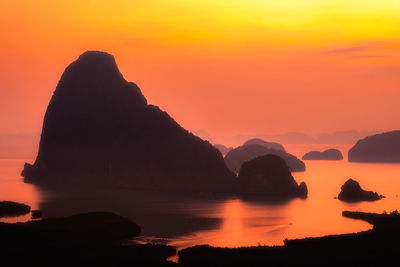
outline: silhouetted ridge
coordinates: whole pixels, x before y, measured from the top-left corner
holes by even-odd
[[[225,166],[222,156],[216,148],[185,130],[166,113],[155,106],[149,105],[138,87],[133,83],[127,82],[119,71],[114,59],[109,53],[90,51],[83,54],[66,68],[56,88],[45,115],[38,156],[33,166],[26,164],[22,174],[27,182],[50,184],[82,183],[92,186],[103,185],[112,185],[163,190],[233,191],[234,175]]]
[[[351,162],[379,162],[400,163],[400,131],[395,131],[387,132],[370,136],[360,140],[349,150],[348,155],[348,160]]]

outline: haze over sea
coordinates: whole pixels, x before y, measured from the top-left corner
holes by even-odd
[[[35,153],[34,143],[31,149],[26,147],[22,152],[1,150],[0,167],[0,199],[26,203],[34,209],[41,209],[45,217],[62,216],[97,210],[108,210],[130,218],[142,226],[143,234],[140,240],[167,243],[181,248],[201,244],[231,247],[257,245],[280,245],[286,237],[290,239],[324,235],[357,232],[368,229],[370,225],[362,221],[348,219],[341,216],[342,211],[347,210],[374,212],[392,211],[400,207],[400,164],[386,164],[348,163],[347,152],[352,145],[285,145],[286,150],[300,158],[305,153],[312,150],[321,150],[329,148],[339,148],[345,157],[343,161],[306,161],[306,172],[293,173],[296,181],[306,181],[309,191],[308,199],[296,199],[285,202],[273,202],[242,200],[234,197],[224,197],[207,195],[181,196],[156,192],[141,192],[125,189],[105,192],[95,189],[89,194],[76,188],[73,189],[73,194],[65,192],[51,193],[34,185],[24,183],[20,173],[25,162],[33,162]],[[350,177],[358,180],[364,189],[376,191],[387,197],[379,201],[371,202],[345,203],[333,198],[339,193],[341,185]],[[31,218],[27,215],[21,217],[0,219],[7,222],[25,221]]]

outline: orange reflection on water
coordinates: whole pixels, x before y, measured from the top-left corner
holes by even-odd
[[[295,199],[285,202],[270,202],[249,200],[236,198],[222,199],[207,199],[191,197],[165,196],[159,193],[147,194],[127,190],[117,193],[115,199],[111,193],[107,193],[107,202],[102,193],[97,201],[94,195],[84,194],[83,198],[73,198],[61,201],[43,193],[34,186],[23,183],[19,174],[26,160],[10,159],[0,159],[0,199],[23,202],[36,209],[43,200],[48,200],[47,204],[41,208],[47,207],[47,216],[54,216],[50,211],[57,211],[57,215],[63,216],[79,212],[98,210],[109,210],[130,218],[140,224],[143,228],[144,238],[166,238],[169,244],[182,248],[202,244],[225,247],[268,245],[282,245],[285,238],[289,239],[357,232],[369,229],[370,225],[362,221],[345,218],[341,216],[342,211],[347,210],[374,212],[392,211],[400,208],[400,164],[367,164],[347,162],[346,155],[350,145],[287,145],[286,149],[300,158],[305,152],[333,147],[341,150],[346,158],[342,161],[305,161],[307,168],[306,172],[293,174],[297,182],[306,181],[309,191],[308,199]],[[379,201],[371,202],[345,203],[333,198],[339,194],[341,185],[350,177],[358,180],[364,189],[377,191],[387,197]],[[26,216],[21,218],[11,218],[6,221],[26,220],[30,218]],[[90,200],[86,206],[83,205],[85,200]]]
[[[9,201],[13,201],[26,204],[30,206],[32,210],[38,209],[40,200],[44,196],[35,186],[30,184],[26,184],[22,182],[22,177],[19,175],[23,167],[23,164],[27,161],[24,159],[0,159],[0,201],[6,200]],[[26,214],[28,215],[17,217],[5,218],[1,218],[1,221],[6,222],[15,222],[26,221],[30,219],[30,214]]]
[[[224,201],[219,209],[203,213],[198,216],[223,218],[223,223],[219,229],[201,231],[189,236],[175,238],[171,243],[181,248],[201,244],[209,244],[215,246],[229,247],[267,245],[281,245],[286,237],[290,239],[356,232],[370,229],[371,225],[362,221],[345,218],[341,216],[343,210],[355,210],[369,212],[375,212],[392,211],[400,207],[400,165],[396,164],[373,164],[351,163],[347,162],[347,152],[351,145],[287,145],[286,149],[300,158],[305,153],[312,150],[320,150],[335,147],[340,149],[345,157],[344,161],[305,161],[308,169],[303,173],[293,173],[297,182],[306,181],[310,193],[306,200],[296,199],[283,203],[271,203],[259,201],[249,201],[237,199]],[[379,201],[371,202],[347,203],[335,199],[339,192],[342,184],[350,177],[357,179],[364,189],[376,191],[387,197]]]

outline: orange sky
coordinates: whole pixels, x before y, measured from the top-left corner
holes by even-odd
[[[41,0],[0,0],[0,134],[39,132],[46,107],[64,68],[86,50],[104,50],[114,55],[125,78],[138,84],[150,103],[158,105],[169,113],[183,126],[189,129],[204,129],[214,136],[221,137],[239,134],[268,134],[296,131],[314,134],[339,130],[385,130],[398,129],[400,124],[399,108],[400,96],[400,0],[279,0],[139,0],[135,1],[121,0],[61,0],[57,1]]]

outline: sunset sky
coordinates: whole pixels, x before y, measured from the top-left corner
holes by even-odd
[[[47,1],[43,0],[0,0],[0,134],[29,133],[40,132],[44,113],[53,91],[65,67],[86,50],[102,50],[113,54],[126,79],[137,83],[150,103],[160,106],[189,130],[202,129],[220,138],[237,134],[269,134],[297,131],[313,134],[343,130],[390,130],[400,128],[400,1],[396,0],[198,0],[88,0],[84,1],[70,0]]]

